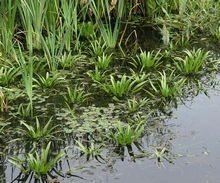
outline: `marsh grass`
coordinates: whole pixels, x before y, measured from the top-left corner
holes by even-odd
[[[86,102],[84,101],[88,100],[88,94],[87,94],[80,88],[77,85],[72,89],[68,87],[67,88],[67,95],[62,95],[63,98],[65,102],[73,104],[79,102]]]
[[[32,111],[30,103],[27,105],[26,106],[22,103],[21,103],[18,108],[18,112],[19,116],[23,118],[27,118],[31,116],[31,109]]]
[[[159,72],[159,73],[161,77],[157,77],[156,82],[153,82],[151,79],[150,82],[151,85],[153,90],[159,95],[160,95],[166,99],[167,98],[175,98],[181,94],[177,93],[181,90],[180,89],[183,85],[185,81],[185,79],[179,79],[176,75],[176,81],[174,81],[173,76],[174,72],[173,72],[168,76],[164,71],[163,73]],[[150,94],[153,96],[154,96],[154,94]],[[150,93],[148,90],[147,93]]]
[[[217,39],[220,39],[220,26],[218,26],[218,27],[215,32],[216,33],[214,33]]]
[[[147,51],[141,51],[141,53],[135,57],[137,57],[137,60],[133,58],[131,63],[133,65],[137,68],[137,67],[141,67],[141,71],[139,72],[143,72],[146,69],[157,69],[160,64],[162,63],[161,60],[162,56],[160,52],[162,51],[160,49],[158,52],[154,53],[154,51],[150,52],[151,51],[145,52]]]
[[[118,146],[121,151],[134,144],[143,134],[148,135],[144,124],[149,121],[145,116],[163,116],[150,123],[154,129],[158,129],[158,123],[171,116],[172,108],[167,104],[176,102],[179,96],[185,100],[192,99],[201,92],[207,92],[206,82],[215,85],[215,81],[211,81],[211,76],[204,79],[203,75],[196,77],[196,86],[191,83],[186,86],[184,78],[194,78],[180,75],[194,75],[193,73],[204,73],[202,69],[210,76],[212,70],[207,70],[204,59],[209,58],[205,51],[182,51],[182,47],[189,46],[194,46],[197,36],[210,35],[209,31],[211,26],[216,32],[219,22],[219,6],[217,1],[210,1],[160,0],[136,1],[130,0],[122,1],[100,0],[80,1],[54,0],[53,2],[44,0],[29,1],[25,0],[2,0],[0,10],[0,33],[1,37],[0,54],[0,61],[2,65],[0,83],[5,86],[0,88],[0,94],[1,112],[7,112],[9,103],[9,119],[16,122],[18,117],[23,119],[20,125],[14,125],[18,137],[9,142],[8,147],[16,147],[7,152],[17,154],[21,158],[23,152],[28,152],[23,159],[13,158],[10,161],[28,175],[36,172],[36,177],[40,177],[42,173],[51,173],[52,169],[47,168],[51,159],[48,154],[52,144],[43,148],[44,153],[40,153],[36,148],[50,141],[57,141],[61,135],[65,139],[54,144],[55,151],[62,148],[80,136],[87,138],[86,145],[81,141],[76,144],[79,150],[89,156],[97,156],[103,151],[94,139],[100,135],[97,130],[106,133],[110,129],[106,143],[111,142],[108,146]],[[33,122],[33,108],[37,114],[45,115],[52,114],[59,123],[70,125],[64,129],[54,124],[49,119],[45,123],[38,118]],[[62,87],[57,87],[47,96],[34,88],[35,84],[42,88],[47,88],[58,86],[62,83],[63,79],[55,73],[67,73],[65,80],[66,84],[64,92]],[[161,160],[169,155],[168,149],[156,148],[152,157]],[[144,34],[148,34],[145,30],[146,25],[153,29],[153,39],[141,40],[142,33],[138,32],[140,26]],[[123,30],[128,35],[132,35],[125,40],[120,40],[119,45],[121,50],[108,48],[117,48],[118,40],[125,22],[131,27]],[[133,43],[128,49],[120,45],[121,42],[129,40]],[[116,120],[126,119],[129,123],[124,125]],[[66,165],[61,163],[56,166],[64,170]],[[151,42],[155,37],[158,44],[151,46]],[[71,157],[66,157],[67,164],[71,161],[76,161]],[[3,172],[3,179],[8,181],[8,174]],[[111,152],[109,160],[117,161]],[[127,148],[130,155],[134,156],[131,148]],[[144,98],[147,92],[152,98]],[[151,51],[153,46],[157,46],[157,50]],[[2,119],[8,117],[8,115],[2,114]],[[19,43],[20,47],[16,48],[15,42]],[[190,60],[196,60],[197,66]],[[215,68],[218,74],[219,64]],[[25,95],[20,94],[25,88]],[[34,108],[33,106],[33,97],[40,100],[34,100]],[[116,102],[112,104],[111,96]],[[112,151],[109,147],[104,146],[107,150]],[[11,133],[3,130],[6,135]],[[67,179],[67,173],[62,179]],[[88,100],[90,96],[95,100]],[[16,112],[16,116],[12,116],[14,111]],[[14,140],[18,144],[11,144]],[[166,55],[162,54],[165,48]],[[133,34],[135,40],[131,40]],[[47,158],[47,162],[41,160]],[[63,106],[64,102],[68,109]],[[86,56],[80,54],[85,52]],[[6,154],[5,159],[10,155]],[[166,45],[162,45],[162,40]],[[113,60],[112,52],[114,56],[114,64]],[[11,60],[11,64],[6,61]],[[208,46],[213,44],[204,44]],[[127,63],[132,59],[131,63]],[[11,92],[12,88],[15,92]]]
[[[147,98],[139,99],[138,100],[135,96],[131,99],[129,99],[127,100],[127,104],[124,105],[124,108],[130,112],[133,113],[139,111],[141,107],[145,106],[147,104],[148,100]]]
[[[41,40],[41,36],[43,28],[43,24],[45,17],[45,11],[48,2],[45,0],[40,0],[42,1],[37,0],[35,1],[31,1],[21,0],[21,2],[19,5],[19,10],[21,17],[25,35],[26,37],[27,46],[29,50],[32,50],[32,48],[38,49],[42,48]]]
[[[88,76],[89,75],[93,82],[99,83],[106,78],[106,71],[102,72],[104,71],[100,70],[97,66],[95,66],[95,70],[89,71],[87,71]]]
[[[60,45],[59,43],[58,45],[56,34],[56,29],[54,24],[51,29],[52,29],[51,32],[48,26],[47,29],[47,34],[48,34],[47,38],[44,38],[41,34],[41,41],[43,45],[43,49],[45,54],[48,66],[50,70],[55,71],[58,69],[59,63],[59,58],[60,58],[62,54],[61,54],[64,48],[64,43]]]
[[[136,93],[141,90],[146,82],[147,81],[138,82],[140,81],[133,78],[135,77],[129,76],[131,77],[125,75],[121,76],[121,79],[117,80],[112,76],[110,76],[110,83],[106,82],[103,84],[101,84],[101,88],[106,92],[110,94],[113,94],[116,98],[118,97],[122,97],[123,95],[131,93],[132,94]]]
[[[10,85],[8,84],[11,83],[21,74],[21,72],[20,68],[12,67],[11,68],[7,67],[1,67],[0,72],[0,83],[2,86],[6,85]]]
[[[95,146],[94,142],[92,142],[90,143],[90,147],[87,147],[83,145],[83,144],[78,141],[75,142],[79,145],[75,147],[80,150],[82,153],[87,155],[87,160],[89,160],[90,156],[98,158],[96,157],[101,156],[101,152],[104,150],[101,149],[101,145],[100,147],[95,147]]]
[[[204,50],[200,49],[200,48],[196,50],[195,47],[192,51],[188,50],[185,50],[184,53],[186,54],[185,58],[177,57],[176,58],[177,61],[175,63],[176,66],[179,71],[184,74],[188,75],[193,74],[197,74],[200,70],[204,64],[206,60],[209,56],[209,51],[205,52]]]
[[[144,125],[140,123],[136,128],[134,127],[129,126],[131,125],[126,125],[124,128],[123,125],[120,121],[118,121],[117,126],[116,133],[113,131],[109,130],[110,136],[115,142],[116,144],[120,146],[131,145],[131,143],[136,142],[138,139],[142,134],[144,130]]]
[[[156,165],[159,166],[162,164],[163,166],[163,160],[165,160],[170,163],[173,164],[175,163],[173,161],[172,158],[170,151],[170,150],[165,147],[154,147],[154,150],[155,152],[149,156],[149,159],[153,159],[156,158]],[[181,156],[180,154],[179,156]]]
[[[96,67],[100,69],[105,70],[107,69],[112,59],[112,54],[111,54],[108,56],[103,53],[103,55],[102,56],[98,56],[97,61],[94,61],[94,63],[95,67]]]
[[[46,149],[42,148],[40,153],[39,153],[36,151],[32,153],[26,153],[24,157],[26,159],[24,160],[17,157],[10,157],[9,162],[18,168],[25,174],[29,176],[30,174],[31,176],[31,172],[34,173],[34,177],[37,179],[42,178],[42,176],[46,174],[55,166],[58,161],[62,159],[65,154],[64,151],[61,152],[55,156],[55,158],[49,160],[50,153],[49,155],[49,153],[51,145],[51,142],[48,142]],[[25,166],[23,166],[23,163],[25,163]]]
[[[56,138],[54,134],[59,132],[58,128],[61,126],[59,125],[52,126],[51,124],[52,122],[52,116],[45,125],[43,128],[41,125],[41,123],[40,123],[38,118],[36,116],[36,123],[34,128],[32,125],[27,124],[27,122],[23,121],[23,120],[19,123],[25,127],[24,129],[20,129],[20,133],[28,140],[51,140]]]
[[[71,51],[67,54],[66,50],[62,55],[59,61],[59,66],[60,66],[64,69],[68,70],[74,68],[74,64],[78,63],[76,62],[78,61],[86,59],[84,58],[86,57],[80,54],[74,55],[73,56]]]
[[[33,117],[33,66],[34,58],[30,56],[28,61],[26,61],[20,46],[19,47],[19,54],[17,54],[15,50],[13,50],[16,61],[19,66],[21,70],[21,73],[23,80],[25,86],[26,92],[28,96],[31,107],[31,117]]]
[[[108,49],[108,47],[107,47],[105,42],[101,41],[103,40],[99,38],[98,40],[90,41],[91,46],[92,47],[88,49],[88,53],[89,52],[91,56],[101,56],[101,55],[106,53]]]
[[[122,16],[124,3],[123,1],[119,1],[118,4],[117,12],[117,16],[115,20],[114,25],[111,20],[110,10],[110,6],[108,1],[107,0],[101,1],[101,7],[106,11],[100,12],[99,11],[95,2],[94,0],[93,0],[91,1],[90,2],[90,6],[94,14],[96,19],[98,22],[98,27],[101,33],[102,38],[103,38],[106,43],[108,47],[113,48],[116,46],[119,34],[120,28],[120,20]],[[104,20],[100,19],[102,18],[103,15],[104,17]],[[104,12],[104,15],[103,14]]]
[[[1,12],[0,17],[0,36],[1,38],[0,43],[1,43],[3,47],[3,51],[5,55],[8,54],[10,54],[13,48],[14,44],[13,42],[15,29],[16,29],[15,25],[16,17],[16,12],[19,4],[19,0],[2,0],[1,2],[1,6],[5,8],[0,8]]]
[[[61,0],[61,7],[60,5],[61,16],[63,17],[64,21],[61,23],[60,28],[60,33],[62,32],[62,34],[60,34],[59,38],[63,43],[64,41],[65,49],[68,51],[72,50],[71,49],[71,42],[75,37],[75,44],[74,48],[75,50],[79,50],[80,43],[79,40],[80,36],[79,27],[79,23],[78,19],[79,15],[78,8],[79,0],[71,1]]]
[[[65,78],[60,76],[61,75],[57,72],[51,72],[53,73],[46,72],[46,76],[44,77],[38,74],[36,74],[38,78],[39,79],[34,79],[34,80],[36,83],[38,87],[43,88],[52,88],[58,85],[64,84],[65,82]]]

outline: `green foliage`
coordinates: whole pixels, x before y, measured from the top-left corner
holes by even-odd
[[[80,36],[85,37],[89,39],[90,38],[92,39],[94,35],[95,31],[95,24],[94,26],[93,22],[89,21],[90,22],[82,22],[82,23],[80,27]]]
[[[20,45],[19,48],[19,55],[17,55],[16,51],[13,49],[15,59],[19,66],[22,70],[22,76],[26,91],[27,94],[30,102],[31,108],[31,117],[33,117],[33,66],[34,58],[30,56],[28,61],[25,60],[24,54],[23,54]]]
[[[41,127],[40,123],[37,117],[36,118],[36,127],[31,126],[33,125],[29,125],[24,121],[20,121],[21,125],[22,125],[26,128],[24,129],[20,129],[19,131],[26,139],[33,140],[46,139],[44,140],[56,138],[53,134],[57,133],[59,131],[58,129],[60,125],[56,125],[51,127],[52,117],[50,118],[44,127]]]
[[[101,33],[101,35],[107,46],[111,48],[115,48],[118,39],[120,27],[120,19],[122,16],[122,14],[124,3],[123,1],[118,1],[118,4],[116,20],[115,19],[114,25],[112,25],[110,13],[110,6],[108,0],[101,1],[101,7],[106,11],[102,12],[100,12],[94,0],[90,1],[90,6],[98,22],[98,27]],[[102,15],[102,13],[104,13],[104,20],[100,19],[100,18]]]
[[[135,57],[137,57],[137,60],[133,59],[132,58],[133,62],[129,62],[136,67],[140,66],[141,68],[141,73],[144,69],[148,69],[152,68],[156,69],[161,63],[160,61],[162,56],[161,57],[160,49],[154,56],[154,51],[150,52],[148,50],[147,54],[146,51],[141,51],[141,53]]]
[[[2,45],[4,54],[10,54],[12,50],[14,45],[13,40],[15,28],[16,16],[16,12],[19,4],[19,0],[2,0],[1,3],[1,7],[3,7],[4,8],[0,8],[1,13],[0,16],[0,27],[1,27],[0,31],[0,35],[1,41],[0,41]]]
[[[125,110],[126,109],[130,112],[136,112],[142,107],[149,101],[147,98],[140,99],[138,100],[135,96],[131,99],[128,99],[127,104],[125,104],[124,108],[125,106]]]
[[[98,40],[90,41],[91,47],[88,51],[89,51],[90,55],[95,56],[102,56],[100,55],[105,54],[108,48],[107,49],[106,43],[103,43],[102,39],[99,38]]]
[[[87,73],[91,78],[94,82],[99,82],[105,79],[106,75],[105,77],[105,72],[98,70],[100,69],[96,66],[95,65],[95,70],[93,71],[88,71]]]
[[[4,128],[9,125],[11,124],[9,123],[3,123],[5,124],[0,123],[0,140],[2,144],[2,140],[6,138],[5,137],[6,133],[4,133],[8,130],[4,129]]]
[[[18,108],[18,113],[20,117],[25,118],[32,116],[31,115],[31,104],[30,103],[25,107],[23,103],[21,103]]]
[[[46,74],[45,78],[42,76],[37,74],[38,78],[38,79],[39,80],[35,79],[34,80],[36,83],[38,87],[45,88],[50,88],[55,87],[55,86],[60,84],[65,83],[65,78],[61,77],[59,73],[57,72],[52,72],[51,74],[48,72],[46,72]]]
[[[58,42],[56,35],[56,29],[55,25],[51,25],[52,28],[48,28],[51,26],[47,25],[47,34],[48,34],[47,38],[43,37],[43,35],[41,35],[41,40],[43,47],[43,48],[47,62],[48,66],[51,71],[56,71],[58,69],[59,63],[59,58],[61,57],[63,49],[64,49],[64,42]]]
[[[178,70],[182,73],[187,75],[194,74],[198,73],[199,71],[202,67],[204,63],[209,56],[209,51],[205,52],[201,49],[200,48],[197,50],[193,49],[192,51],[188,50],[185,50],[184,53],[186,54],[185,58],[178,57],[174,58],[178,61],[175,61],[175,64]]]
[[[174,163],[171,158],[170,155],[170,150],[165,147],[154,147],[155,151],[149,158],[150,159],[156,158],[157,160],[156,162],[157,166],[161,166],[159,165],[161,164],[163,159],[164,159],[170,163],[174,164]],[[180,156],[182,155],[177,155]]]
[[[64,152],[60,152],[59,155],[58,153],[54,159],[49,159],[49,152],[51,144],[51,142],[49,142],[46,148],[47,149],[41,149],[41,153],[40,154],[36,151],[33,153],[29,153],[25,154],[25,160],[15,157],[10,157],[9,162],[19,168],[23,173],[28,174],[30,173],[28,172],[33,172],[35,177],[36,178],[38,179],[43,175],[47,174],[55,165],[65,154]],[[23,164],[24,162],[26,166],[21,165]]]
[[[26,38],[26,43],[29,50],[32,54],[32,49],[35,48],[40,49],[42,45],[41,44],[41,36],[43,28],[43,26],[42,22],[44,22],[45,14],[45,8],[46,8],[48,3],[46,0],[36,1],[31,1],[21,0],[21,1],[18,8],[19,8],[19,12],[21,16],[22,23]]]
[[[220,39],[220,27],[219,25],[215,32],[215,37],[216,35],[217,39]]]
[[[168,78],[165,72],[161,73],[160,71],[159,73],[161,77],[158,77],[156,83],[156,84],[150,80],[150,83],[154,91],[158,94],[165,98],[167,98],[174,97],[174,98],[178,96],[178,94],[180,87],[184,84],[185,80],[183,79],[175,79],[178,81],[174,82],[173,75],[174,72],[171,73],[169,77]]]
[[[116,81],[114,77],[112,76],[110,76],[110,78],[111,84],[107,83],[107,82],[101,85],[102,89],[106,92],[112,94],[117,97],[121,97],[126,94],[130,93],[133,94],[139,91],[143,88],[143,86],[146,82],[147,81],[138,82],[140,81],[133,78],[135,77],[129,77],[124,74],[121,78],[121,80]]]
[[[5,67],[1,67],[0,72],[0,84],[3,85],[7,85],[12,82],[21,74],[20,69],[21,68],[10,67],[12,68]]]
[[[121,146],[130,145],[132,143],[137,141],[138,139],[142,134],[144,130],[144,126],[141,122],[136,128],[134,127],[130,127],[132,126],[128,125],[125,127],[123,127],[123,124],[119,121],[118,120],[116,133],[115,135],[114,131],[109,131],[110,135],[110,139],[111,137],[117,144],[117,145]]]
[[[100,56],[98,56],[98,60],[94,62],[94,65],[98,68],[104,70],[106,70],[109,65],[109,64],[111,61],[112,54],[108,56],[103,53],[102,57]]]
[[[72,55],[71,50],[67,55],[67,52],[64,52],[61,57],[59,61],[59,65],[64,69],[70,69],[74,67],[74,65],[76,62],[81,60],[85,58],[84,57],[83,55]]]
[[[79,43],[80,34],[78,30],[79,29],[79,25],[78,16],[79,18],[78,5],[80,4],[79,0],[71,1],[61,0],[60,6],[59,6],[61,11],[61,15],[64,21],[63,21],[59,27],[60,29],[59,34],[60,32],[59,39],[62,43],[63,41],[64,47],[65,49],[69,51],[71,50],[71,42],[73,36],[75,39],[75,44],[74,49],[75,49],[79,50],[80,42]]]
[[[87,98],[88,94],[85,94],[85,92],[76,85],[73,89],[72,91],[68,86],[67,89],[68,95],[62,95],[64,99],[67,103],[71,103],[84,102],[89,99]]]
[[[91,155],[93,157],[100,156],[102,151],[100,148],[101,147],[95,147],[94,143],[92,141],[89,148],[88,146],[88,148],[78,141],[76,141],[79,146],[75,148],[79,149],[82,153],[83,153],[87,155],[87,158],[88,160]]]

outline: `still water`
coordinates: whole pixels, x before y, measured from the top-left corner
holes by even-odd
[[[211,97],[201,94],[194,98],[194,100],[178,107],[174,112],[176,117],[167,121],[167,126],[170,130],[173,138],[169,142],[175,158],[172,160],[174,164],[170,163],[165,160],[160,165],[156,165],[156,159],[138,158],[133,162],[128,154],[122,161],[119,157],[111,166],[105,164],[101,165],[100,163],[94,164],[94,162],[86,164],[90,167],[89,171],[83,171],[77,175],[82,176],[84,180],[74,178],[75,182],[99,182],[122,183],[132,183],[136,182],[141,183],[159,183],[163,182],[176,183],[219,183],[220,177],[220,148],[220,96],[210,93]],[[70,182],[70,179],[64,179],[63,182]],[[76,161],[71,165],[75,166]]]

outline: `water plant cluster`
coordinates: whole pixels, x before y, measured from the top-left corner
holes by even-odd
[[[75,171],[71,166],[66,173],[58,165],[62,158],[66,161],[86,155],[86,160],[94,159],[107,162],[107,157],[103,156],[107,148],[123,159],[126,148],[131,158],[156,158],[158,163],[164,159],[171,163],[172,154],[166,138],[162,144],[148,144],[147,148],[141,143],[141,139],[149,139],[156,131],[155,126],[172,116],[172,110],[200,93],[205,92],[218,84],[217,77],[219,70],[219,62],[210,50],[211,43],[219,44],[219,27],[220,3],[213,0],[206,1],[172,0],[150,1],[96,0],[82,1],[56,0],[1,0],[0,5],[0,100],[1,106],[0,125],[0,168],[5,170],[9,163],[20,169],[21,173],[15,176],[13,181],[20,180],[24,182],[34,179],[44,182],[60,177],[73,176]],[[152,32],[151,39],[141,40],[142,33]],[[0,179],[8,179],[3,172]],[[133,151],[134,146],[137,152]]]

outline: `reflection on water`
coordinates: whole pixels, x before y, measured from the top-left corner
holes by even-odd
[[[219,149],[220,141],[220,98],[213,87],[217,84],[208,76],[199,78],[199,82],[195,82],[195,78],[192,80],[187,80],[186,90],[182,91],[184,100],[176,101],[173,104],[166,101],[158,101],[153,104],[160,108],[156,110],[146,120],[146,131],[144,135],[137,143],[133,143],[131,146],[117,147],[110,143],[103,148],[105,149],[99,157],[88,157],[75,148],[69,148],[66,152],[67,154],[65,158],[57,164],[55,168],[50,173],[48,179],[52,179],[56,177],[62,182],[66,183],[77,182],[109,182],[113,183],[124,182],[131,183],[135,182],[142,183],[158,183],[162,182],[177,183],[201,183],[205,182],[218,183],[220,179],[219,168],[220,170],[220,153]],[[99,133],[107,133],[107,128],[121,118],[118,107],[112,104],[107,107],[100,107],[90,106],[84,109],[79,119],[70,119],[74,132],[60,134],[65,140],[59,141],[50,148],[54,154],[58,153],[67,146],[75,147],[75,140],[79,140],[88,148],[91,141],[99,143],[102,139],[95,133],[90,132],[91,126],[99,130],[102,123],[106,125]],[[20,175],[20,179],[25,176],[9,164],[5,164],[5,156],[0,155],[1,160],[0,165],[0,182],[9,183]],[[8,150],[7,154],[12,154],[17,151],[22,153],[31,151],[20,142],[15,142]],[[82,127],[82,124],[88,125],[83,127],[84,133],[80,137],[74,133]],[[148,110],[139,113],[146,116],[148,114]],[[68,120],[66,115],[64,119]]]
[[[211,99],[204,95],[200,95],[190,104],[188,104],[188,108],[184,106],[180,106],[175,112],[178,118],[169,120],[166,128],[164,128],[164,133],[172,126],[172,133],[176,133],[175,139],[169,137],[173,135],[167,135],[167,139],[162,139],[163,143],[170,143],[172,153],[180,156],[174,160],[175,165],[163,160],[163,165],[155,167],[156,159],[149,160],[145,157],[141,158],[136,158],[134,163],[131,159],[129,153],[125,151],[125,157],[123,161],[119,158],[113,162],[110,161],[102,165],[98,164],[95,168],[90,168],[90,170],[79,173],[87,180],[77,180],[77,182],[112,182],[110,183],[126,182],[130,183],[134,182],[143,183],[147,182],[154,183],[166,182],[173,183],[203,183],[207,182],[214,183],[218,183],[220,179],[219,168],[220,170],[220,153],[219,149],[220,141],[220,97],[212,95]],[[158,145],[162,142],[154,142],[149,140],[150,138],[142,139],[143,146],[154,145],[152,144]],[[89,166],[90,163],[85,163],[84,161],[83,165]],[[162,133],[161,131],[156,134],[159,135]],[[162,147],[165,144],[161,144]]]

